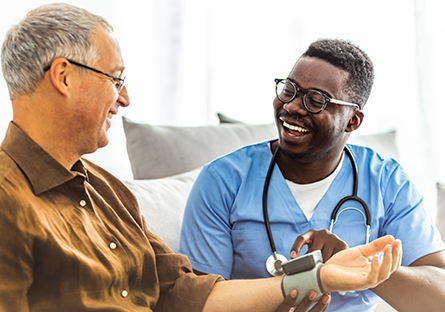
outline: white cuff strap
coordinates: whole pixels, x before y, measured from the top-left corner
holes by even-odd
[[[309,291],[313,290],[317,292],[317,295],[313,302],[318,301],[325,292],[322,287],[320,276],[320,270],[324,263],[318,262],[313,269],[306,271],[290,275],[285,274],[282,283],[282,290],[285,298],[289,292],[294,289],[298,290],[298,295],[295,301],[294,306],[298,305],[303,299]]]

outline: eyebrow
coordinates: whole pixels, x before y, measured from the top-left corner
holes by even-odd
[[[322,93],[332,99],[334,99],[334,97],[328,92],[324,90],[316,88],[311,88],[307,89],[303,88],[293,79],[288,77],[287,79],[286,77],[286,79],[291,81],[296,84],[296,85],[304,90],[308,90],[307,91],[311,90],[315,90]]]
[[[124,71],[126,67],[123,65],[118,65],[111,71],[114,72],[119,72],[119,75],[121,75]]]

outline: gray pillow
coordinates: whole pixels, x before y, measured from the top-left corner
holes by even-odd
[[[126,138],[127,151],[130,161],[134,179],[149,179],[165,177],[189,171],[202,166],[208,162],[220,156],[233,151],[243,146],[277,137],[277,131],[274,124],[261,125],[233,124],[227,124],[216,126],[187,127],[169,126],[158,126],[142,123],[135,123],[123,116],[123,122]]]
[[[227,116],[223,114],[218,112],[217,115],[217,116],[219,120],[220,124],[227,123],[244,123],[242,122]]]
[[[445,184],[439,183],[437,183],[437,210],[436,223],[437,227],[441,233],[442,239],[445,239]]]

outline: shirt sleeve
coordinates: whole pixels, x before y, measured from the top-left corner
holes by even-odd
[[[386,219],[382,227],[383,235],[390,234],[402,241],[403,250],[402,265],[408,266],[416,260],[424,256],[445,249],[437,228],[435,226],[431,215],[424,205],[423,198],[411,180],[410,180],[401,166],[397,164],[393,171],[387,176],[387,183],[383,188],[383,198],[386,211]]]
[[[29,311],[27,295],[28,290],[33,280],[33,261],[29,245],[22,236],[15,225],[4,215],[0,215],[0,232],[2,235],[0,242],[0,311],[21,311],[25,312]],[[5,208],[0,205],[0,209]]]
[[[206,165],[203,169],[195,182],[190,194],[186,205],[181,233],[179,253],[183,254],[188,256],[194,269],[206,273],[210,273],[222,275],[225,279],[230,279],[232,270],[233,260],[233,247],[231,234],[230,215],[230,209],[235,195],[231,188],[236,189],[232,185],[228,185],[218,174],[212,166]],[[233,184],[235,179],[231,179]]]
[[[189,312],[202,311],[208,296],[212,290],[215,283],[224,279],[220,276],[214,275],[208,275],[198,276],[193,273],[191,265],[186,256],[176,254],[158,237],[147,229],[143,216],[143,225],[147,236],[156,255],[156,262],[160,291],[160,296],[154,311],[157,312],[178,311]],[[153,274],[153,272],[147,272],[147,274]]]

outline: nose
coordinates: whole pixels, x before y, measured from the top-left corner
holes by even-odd
[[[284,109],[290,114],[296,114],[303,115],[307,115],[308,111],[306,109],[303,104],[303,95],[300,93],[299,95],[295,97],[292,101],[287,103],[283,105],[283,109]]]
[[[120,106],[124,107],[128,107],[130,105],[130,101],[128,93],[126,86],[124,86],[120,92],[117,101],[118,102]]]

